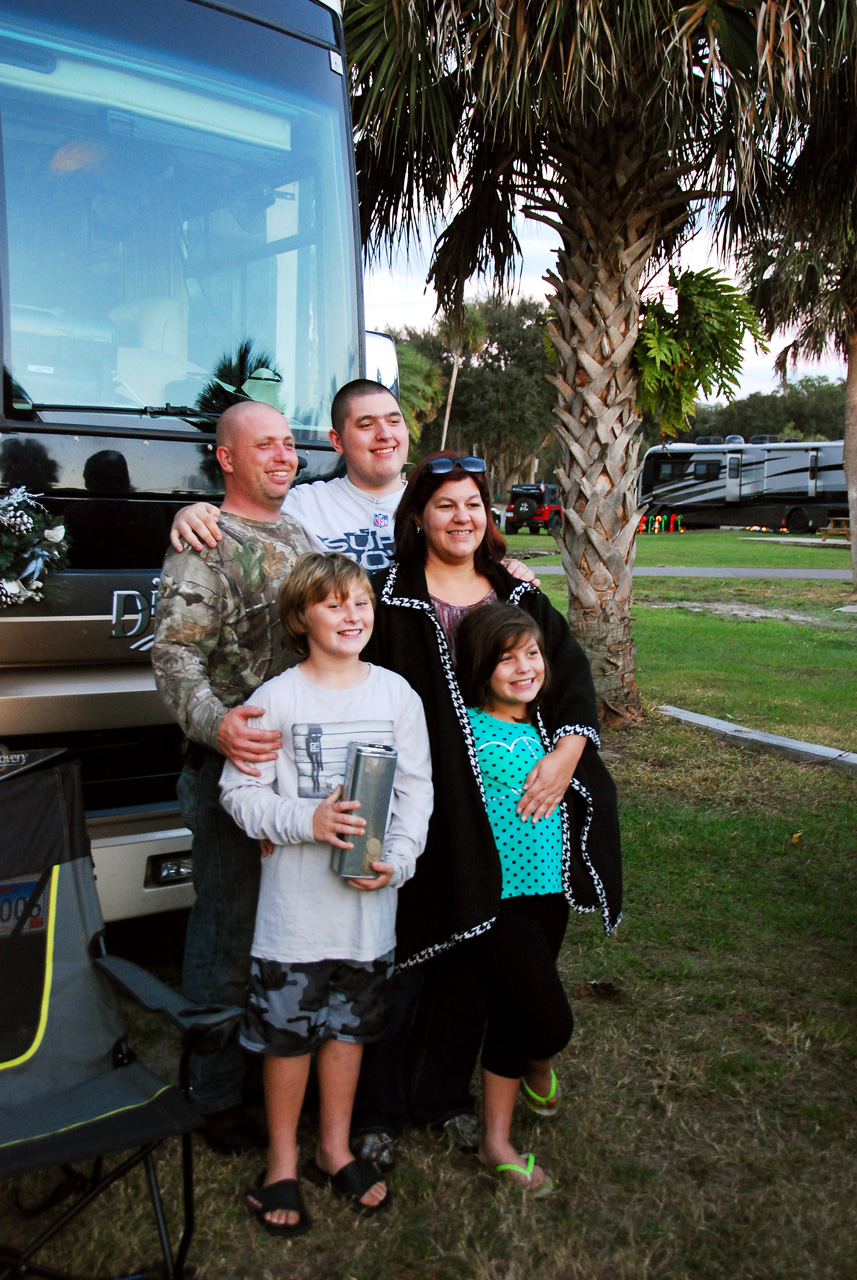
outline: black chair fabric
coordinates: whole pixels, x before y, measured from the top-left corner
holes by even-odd
[[[150,1161],[152,1147],[172,1135],[186,1135],[202,1122],[199,1113],[178,1088],[163,1081],[133,1056],[128,1047],[117,991],[97,963],[103,929],[82,805],[79,764],[66,761],[0,781],[0,1139],[0,1176],[14,1176],[39,1169],[91,1160],[136,1148],[135,1162]],[[153,1166],[146,1166],[168,1276],[181,1275],[189,1237],[186,1232],[175,1263],[169,1247]],[[185,1194],[192,1185],[189,1138],[183,1144]],[[28,1252],[0,1248],[0,1260],[18,1257],[21,1275]]]

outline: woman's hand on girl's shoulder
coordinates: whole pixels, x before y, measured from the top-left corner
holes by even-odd
[[[524,786],[524,794],[517,807],[518,816],[525,821],[531,818],[533,822],[552,815],[564,796],[586,744],[587,739],[581,735],[565,735],[553,750],[545,754],[528,773]]]

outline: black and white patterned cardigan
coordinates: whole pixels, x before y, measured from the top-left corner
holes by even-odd
[[[462,940],[488,930],[499,907],[502,884],[500,863],[485,807],[483,782],[471,728],[457,683],[447,641],[430,601],[421,564],[395,564],[373,578],[377,599],[374,634],[363,656],[404,676],[421,697],[425,709],[431,746],[435,799],[425,852],[418,860],[416,874],[400,891],[397,918],[397,963],[402,966],[418,963]],[[563,883],[570,905],[579,912],[600,911],[607,933],[617,926],[621,911],[621,861],[615,787],[598,753],[599,740],[595,693],[588,662],[564,620],[540,590],[515,579],[499,564],[487,574],[500,600],[507,600],[529,613],[541,626],[552,675],[550,691],[541,710],[539,728],[546,751],[566,734],[581,734],[588,740],[563,804],[564,842]]]

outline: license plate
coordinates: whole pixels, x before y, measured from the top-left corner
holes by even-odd
[[[0,935],[10,934],[22,916],[27,902],[37,883],[37,878],[27,881],[10,882],[0,884]],[[46,905],[48,885],[46,883],[38,899],[31,908],[29,916],[21,931],[28,933],[44,929],[46,922]]]

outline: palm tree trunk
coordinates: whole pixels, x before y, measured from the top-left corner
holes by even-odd
[[[575,171],[586,175],[562,200],[560,187],[553,207],[543,204],[535,216],[559,229],[563,242],[555,272],[548,272],[549,304],[555,317],[548,331],[559,360],[559,374],[549,376],[559,393],[554,430],[562,450],[562,465],[558,470],[564,513],[560,550],[569,586],[569,625],[589,656],[603,723],[615,726],[637,722],[643,714],[635,675],[630,613],[636,532],[640,514],[637,500],[638,454],[636,395],[637,378],[632,353],[638,335],[640,277],[664,228],[666,203],[651,183],[635,182],[646,166],[645,147],[629,144],[628,136],[602,132],[597,139],[580,139]]]
[[[845,423],[843,453],[843,465],[845,473],[848,496],[851,545],[852,579],[853,592],[857,597],[857,331],[849,336],[845,403]]]
[[[636,682],[630,613],[636,530],[639,518],[636,490],[639,443],[634,434],[639,421],[635,407],[636,378],[613,359],[629,338],[631,347],[636,339],[639,302],[617,278],[598,280],[595,273],[584,272],[582,282],[570,270],[563,279],[553,278],[554,293],[548,302],[557,319],[548,332],[561,355],[562,373],[553,380],[559,392],[555,433],[561,445],[563,463],[557,472],[562,492],[564,518],[559,547],[568,582],[570,626],[590,658],[602,722],[614,725],[639,721],[642,707]],[[602,344],[610,349],[606,360],[601,354]],[[601,304],[593,309],[595,291]]]

